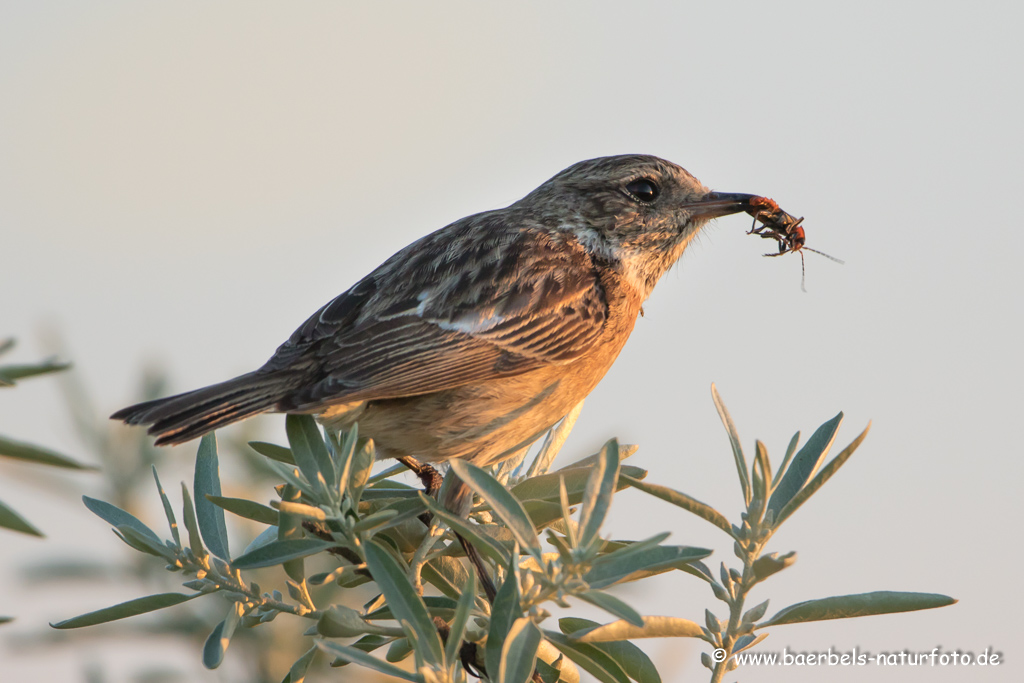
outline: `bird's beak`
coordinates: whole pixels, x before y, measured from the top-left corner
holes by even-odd
[[[696,202],[688,203],[682,207],[692,211],[691,215],[696,218],[709,219],[746,211],[753,207],[752,200],[759,198],[758,195],[735,193],[718,192],[712,191]]]

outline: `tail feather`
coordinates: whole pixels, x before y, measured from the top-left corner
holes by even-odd
[[[221,383],[178,395],[137,404],[114,413],[111,417],[131,425],[150,425],[148,433],[157,437],[156,445],[170,445],[183,443],[211,431],[273,408],[294,387],[289,376],[278,373],[265,373],[253,372]]]

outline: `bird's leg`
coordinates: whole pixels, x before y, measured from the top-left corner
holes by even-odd
[[[450,480],[441,502],[446,509],[463,518],[467,517],[472,503],[472,491],[450,471]],[[421,462],[410,456],[400,456],[395,458],[421,479],[426,494],[437,498],[445,481],[433,466]],[[496,588],[479,551],[460,534],[452,530],[474,568],[489,603],[493,604],[496,594]],[[477,662],[477,647],[475,643],[465,642],[460,645],[459,656],[466,671],[479,678],[483,672]],[[419,517],[429,527],[428,537],[424,539],[424,544],[433,545],[433,532],[436,527],[429,512]],[[418,550],[417,555],[422,561],[413,563],[414,583],[420,587],[420,572],[426,555]],[[443,641],[449,636],[449,627],[443,620],[435,619],[435,624]]]
[[[410,456],[399,456],[395,459],[410,469],[422,482],[426,495],[436,497],[444,481],[440,474],[433,466],[421,462]],[[472,491],[455,477],[442,503],[446,509],[462,517],[466,517],[472,501]],[[493,581],[487,572],[484,562],[477,549],[458,533],[453,531],[476,571],[489,602],[493,603],[496,591]],[[431,514],[426,513],[419,518],[428,526],[431,527]]]
[[[464,519],[468,518],[473,503],[473,491],[460,479],[456,476],[453,470],[449,470],[444,480],[444,484],[438,498],[439,502],[450,512]],[[488,572],[479,551],[470,543],[453,529],[469,560],[476,571],[489,602],[493,604],[496,593],[495,585]]]
[[[496,589],[492,579],[487,572],[485,564],[478,550],[462,536],[456,532],[456,537],[462,546],[468,558],[476,571],[489,603],[493,604],[496,596]]]
[[[426,463],[422,463],[416,459],[410,456],[399,456],[395,458],[402,464],[403,464],[419,478],[424,488],[425,495],[436,498],[437,493],[440,489],[443,482],[443,479],[437,469]],[[425,512],[417,517],[426,526],[430,529],[433,516],[430,512]]]

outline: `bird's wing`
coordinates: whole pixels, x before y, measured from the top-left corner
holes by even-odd
[[[309,378],[279,406],[285,409],[311,409],[334,402],[391,398],[428,393],[494,378],[516,375],[552,363],[568,363],[586,352],[599,338],[607,317],[607,303],[591,258],[573,237],[536,228],[504,229],[504,221],[487,230],[488,213],[458,222],[407,247],[346,293],[342,294],[311,317],[264,367],[268,370],[295,369]]]

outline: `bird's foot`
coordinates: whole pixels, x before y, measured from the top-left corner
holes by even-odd
[[[433,466],[421,462],[410,456],[401,456],[396,458],[397,461],[404,465],[418,477],[424,487],[426,495],[434,497],[441,486],[443,479],[439,472]]]

